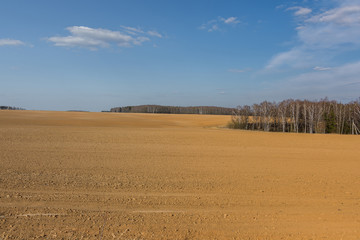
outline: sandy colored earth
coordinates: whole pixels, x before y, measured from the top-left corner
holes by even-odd
[[[230,120],[230,116],[176,115],[27,111],[0,111],[0,239],[229,239],[345,239],[360,239],[360,136],[320,135],[271,133],[230,130],[222,127]]]

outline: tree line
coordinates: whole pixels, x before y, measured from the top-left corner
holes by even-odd
[[[232,113],[237,109],[231,108],[220,107],[210,106],[196,106],[188,107],[172,106],[150,105],[141,105],[137,106],[131,106],[111,108],[110,112],[119,112],[142,113],[151,113],[174,114],[201,114],[222,115],[232,115]]]
[[[290,99],[279,102],[274,102],[264,101],[258,104],[239,106],[233,112],[232,119],[228,127],[239,129],[252,130],[282,132],[311,133],[326,133],[349,134],[360,134],[359,128],[360,124],[360,99],[345,104],[333,100],[331,101],[326,98],[319,101],[299,100]]]
[[[26,110],[23,108],[16,107],[6,106],[0,106],[0,110]]]

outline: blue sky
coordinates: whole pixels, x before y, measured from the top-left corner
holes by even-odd
[[[176,105],[180,106],[209,105],[232,107],[259,102],[264,100],[277,101],[289,98],[309,99],[313,100],[327,97],[345,102],[360,97],[360,0],[324,0],[290,1],[272,0],[216,1],[208,0],[186,1],[149,1],[145,0],[103,1],[57,1],[39,0],[35,1],[3,0],[0,9],[0,104],[42,110],[67,110],[74,109],[96,111],[107,110],[111,107],[144,104]]]

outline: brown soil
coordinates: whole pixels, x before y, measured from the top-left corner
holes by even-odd
[[[26,111],[0,111],[0,239],[229,239],[360,239],[360,136],[352,136],[268,133],[221,129],[230,120],[228,116],[178,115]]]

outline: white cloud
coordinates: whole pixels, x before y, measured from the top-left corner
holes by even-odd
[[[297,68],[301,68],[306,67],[311,64],[312,64],[313,60],[311,53],[309,53],[302,48],[297,48],[295,47],[289,51],[280,53],[274,56],[269,62],[266,67],[266,69],[272,69],[287,66],[291,66]]]
[[[273,82],[262,91],[264,98],[270,98],[276,96],[281,96],[281,99],[288,98],[313,99],[317,99],[328,96],[330,99],[343,100],[352,100],[359,97],[360,87],[360,80],[358,76],[360,75],[360,61],[349,63],[323,71],[311,71],[273,83]]]
[[[236,19],[238,18],[236,17],[230,17],[226,19],[223,18],[222,21],[227,24],[236,24],[240,23],[240,21]]]
[[[150,41],[150,38],[142,36],[140,36],[135,39],[137,40],[134,40],[133,44],[136,45],[141,45],[143,42]],[[129,45],[125,45],[123,46],[127,46]],[[120,44],[119,46],[121,46]]]
[[[283,79],[279,79],[275,82],[263,82],[265,87],[263,91],[265,98],[270,98],[274,96],[280,96],[283,98],[298,98],[317,99],[327,96],[332,99],[343,100],[355,99],[359,97],[360,87],[360,57],[356,58],[356,53],[360,51],[360,0],[334,0],[337,6],[327,9],[318,9],[306,14],[293,16],[298,25],[295,29],[297,38],[292,48],[287,51],[278,53],[271,58],[267,64],[266,69],[267,74],[272,71],[275,73],[286,74]],[[295,73],[296,75],[292,77],[288,77],[288,73]],[[348,60],[345,57],[350,56]]]
[[[347,44],[360,46],[360,33],[359,29],[360,25],[360,4],[356,5],[338,7],[311,17],[304,22],[304,27],[298,31],[298,37],[304,44],[310,47],[323,48],[335,48]]]
[[[209,32],[220,30],[218,25],[216,24],[215,24],[211,26],[212,27],[208,29],[208,33]]]
[[[306,15],[310,14],[312,11],[311,9],[297,6],[295,7],[291,7],[286,9],[287,11],[292,10],[296,11],[294,13],[295,16],[299,16]]]
[[[72,26],[72,27],[65,28],[70,32],[70,36],[57,36],[49,37],[48,40],[54,43],[55,46],[70,47],[81,47],[88,48],[94,50],[111,46],[113,43],[121,47],[130,47],[136,45],[141,45],[142,43],[150,40],[141,29],[122,26],[124,32],[118,31],[114,31],[106,29],[98,28],[93,28],[82,26]]]
[[[337,55],[349,51],[360,49],[360,33],[359,29],[360,25],[360,3],[351,1],[349,6],[349,2],[342,3],[338,7],[315,14],[308,13],[301,18],[296,18],[299,24],[296,28],[298,44],[288,51],[275,55],[269,62],[266,67],[268,69],[282,67],[286,65],[290,67],[299,68],[308,68],[315,65],[322,64],[326,64],[331,60],[335,59]]]
[[[313,68],[313,70],[318,71],[327,71],[333,69],[329,67],[323,67],[317,66]]]
[[[156,31],[148,31],[147,33],[148,35],[160,38],[164,37],[161,35],[161,34]]]
[[[360,24],[360,5],[350,5],[348,6],[343,6],[338,8],[332,9],[321,14],[313,16],[313,17],[307,20],[308,22],[321,23],[331,23],[343,25],[349,25]]]
[[[125,26],[121,26],[125,32],[126,32],[132,35],[136,35],[144,33],[144,31],[139,28],[129,27]]]
[[[0,46],[14,46],[25,45],[25,43],[19,40],[11,39],[0,39]]]
[[[334,68],[321,68],[316,72],[311,72],[302,74],[290,80],[289,83],[295,87],[299,87],[301,86],[310,88],[314,88],[322,90],[329,89],[341,91],[345,91],[346,90],[341,88],[351,85],[355,83],[360,83],[358,76],[360,75],[360,61],[357,62],[350,63]],[[360,89],[360,84],[356,90],[359,91]]]
[[[238,20],[237,17],[229,17],[227,18],[219,17],[216,19],[211,20],[206,23],[201,25],[199,28],[201,30],[205,30],[209,32],[220,31],[222,31],[225,26],[228,25],[233,25],[233,26],[238,24],[242,22]]]

